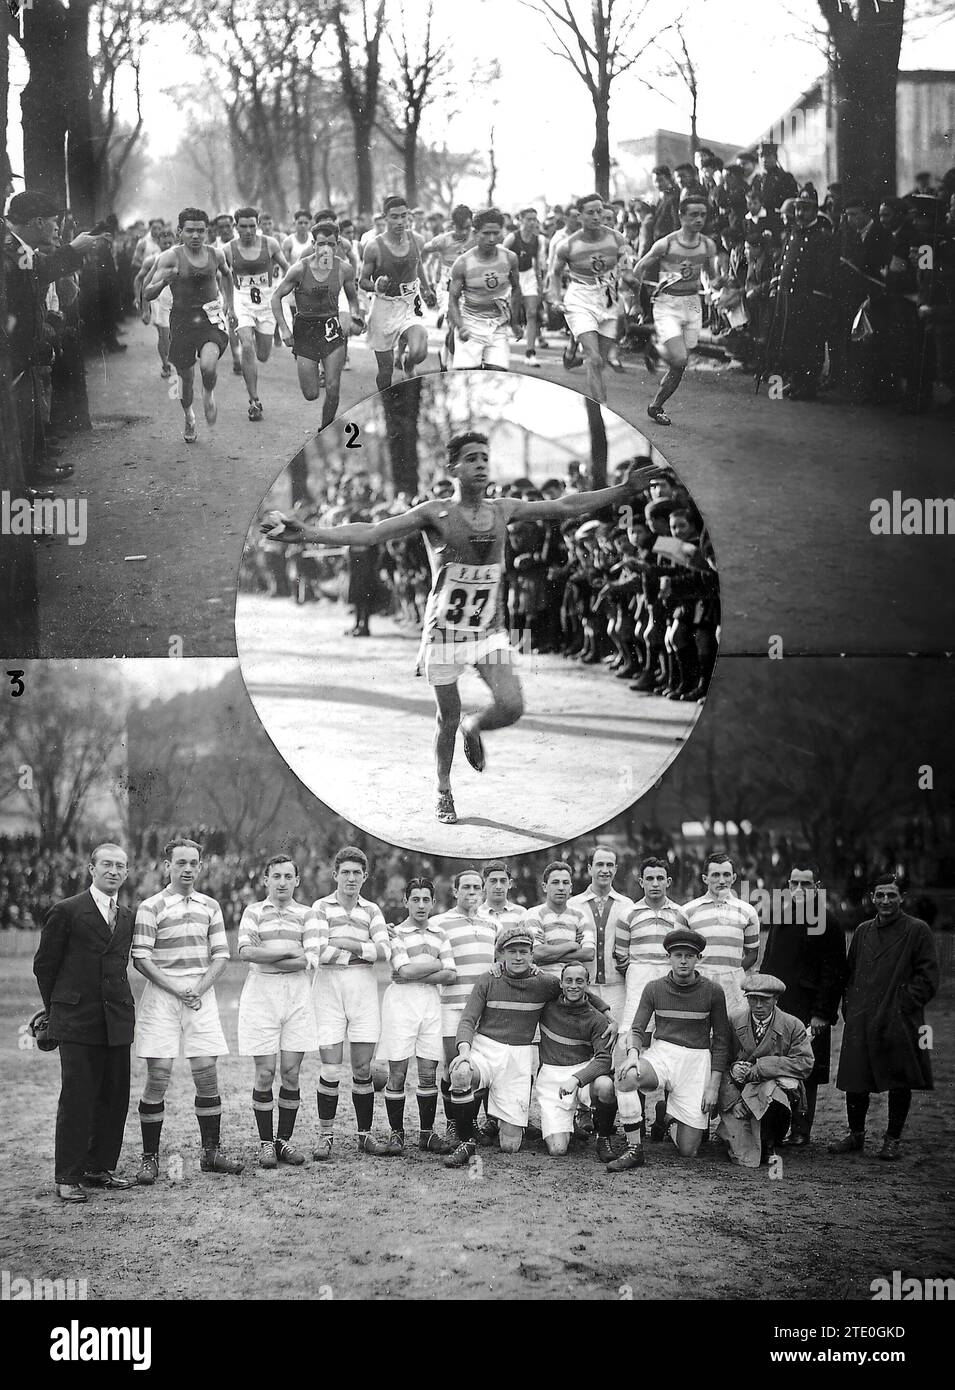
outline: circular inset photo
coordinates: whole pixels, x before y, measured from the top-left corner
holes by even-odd
[[[603,823],[645,793],[677,755],[697,720],[716,659],[720,617],[717,566],[703,518],[679,478],[642,434],[607,408],[559,385],[490,371],[458,371],[404,382],[360,404],[317,434],[274,481],[249,529],[236,598],[236,641],[244,681],[261,722],[293,772],[314,794],[353,825],[400,846],[450,856],[511,855],[569,841]]]

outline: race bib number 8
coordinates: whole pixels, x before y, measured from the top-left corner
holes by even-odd
[[[436,627],[452,631],[462,631],[474,634],[486,631],[496,614],[496,602],[500,579],[500,565],[480,566],[454,564],[448,566],[445,576],[445,584],[440,594],[436,618]]]

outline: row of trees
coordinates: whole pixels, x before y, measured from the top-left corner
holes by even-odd
[[[404,0],[211,0],[30,0],[21,12],[14,0],[0,8],[0,25],[21,47],[31,71],[22,99],[27,182],[64,198],[67,190],[82,223],[112,207],[146,140],[142,111],[142,73],[157,26],[177,23],[206,75],[200,88],[171,88],[176,105],[190,112],[190,133],[180,152],[208,181],[214,200],[220,186],[284,215],[289,200],[309,206],[318,198],[368,211],[375,206],[376,188],[397,166],[405,194],[415,204],[423,195],[446,202],[464,175],[487,174],[489,202],[494,196],[493,85],[499,75],[496,63],[481,65],[462,55],[463,12],[421,0],[408,12]],[[568,65],[588,94],[594,117],[593,167],[597,191],[609,195],[611,173],[610,104],[627,73],[683,107],[695,144],[700,64],[693,52],[692,3],[678,9],[668,0],[519,0],[540,22],[541,43]],[[813,29],[828,60],[837,102],[837,163],[845,178],[895,191],[895,86],[907,0],[805,0],[807,33]],[[441,125],[476,92],[488,105],[488,149],[457,153],[424,136],[430,114]],[[911,18],[945,13],[943,0],[908,0]],[[467,22],[481,23],[481,0],[476,0]]]

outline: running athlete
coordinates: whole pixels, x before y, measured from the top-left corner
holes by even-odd
[[[154,1185],[159,1175],[158,1156],[165,1109],[164,1100],[177,1056],[188,1057],[195,1089],[195,1113],[201,1136],[201,1171],[237,1175],[244,1163],[227,1158],[220,1150],[221,1101],[217,1075],[217,1059],[228,1054],[213,984],[228,966],[230,954],[221,908],[215,900],[195,890],[201,870],[201,846],[193,840],[178,837],[165,846],[164,855],[168,885],[142,902],[137,910],[131,950],[134,967],[147,979],[136,1013],[136,1054],[146,1060],[147,1076],[139,1111],[144,1152],[136,1179],[140,1185]]]
[[[514,252],[518,262],[519,286],[526,325],[525,338],[525,364],[536,369],[541,365],[536,352],[536,347],[540,325],[539,318],[543,289],[544,239],[541,233],[536,209],[526,208],[519,213],[519,228],[504,239],[504,248]]]
[[[326,221],[314,225],[312,252],[291,264],[272,295],[271,306],[284,343],[291,348],[296,359],[300,389],[306,400],[316,400],[321,389],[323,368],[325,392],[321,423],[322,429],[335,418],[339,407],[341,375],[345,360],[347,339],[339,308],[340,293],[344,291],[351,313],[349,325],[353,333],[361,332],[364,325],[360,315],[352,263],[336,253],[340,238],[335,222]],[[291,333],[287,326],[282,307],[282,299],[294,292],[296,310]]]
[[[559,979],[564,965],[572,961],[586,964],[589,968],[595,957],[595,938],[592,924],[588,923],[581,911],[568,905],[573,886],[571,865],[557,859],[546,866],[540,879],[545,895],[543,902],[529,910],[522,920],[522,925],[531,931],[533,939],[533,960],[544,973]]]
[[[434,309],[436,300],[421,260],[423,240],[408,228],[408,211],[406,199],[392,194],[384,200],[385,232],[370,239],[365,247],[360,282],[361,288],[373,295],[367,329],[368,343],[375,353],[377,364],[376,386],[380,392],[391,385],[396,355],[407,378],[414,377],[416,365],[426,360],[428,346],[427,332],[423,322],[423,303]]]
[[[229,341],[226,324],[234,326],[233,285],[223,251],[207,244],[208,216],[202,209],[187,207],[178,214],[179,243],[159,255],[144,294],[147,300],[157,299],[167,284],[172,288],[169,359],[177,371],[180,383],[179,397],[184,414],[183,438],[188,443],[196,442],[198,434],[193,406],[195,365],[198,358],[202,383],[203,407],[207,424],[215,424],[217,409],[214,397],[218,363]],[[220,288],[225,304],[225,314],[219,295]]]
[[[490,208],[474,217],[475,245],[456,260],[451,271],[449,295],[449,322],[454,331],[453,346],[455,365],[459,367],[480,367],[507,370],[509,365],[508,325],[519,323],[520,291],[517,255],[499,245],[504,228],[503,216]]]
[[[539,1046],[540,1064],[534,1088],[540,1108],[541,1133],[550,1156],[566,1155],[575,1126],[576,1108],[593,1109],[596,1118],[597,1158],[607,1163],[615,1157],[611,1139],[617,1109],[607,1031],[607,1020],[588,997],[589,974],[586,965],[571,961],[563,966],[560,975],[561,995],[544,1006],[539,1018],[540,1041]]]
[[[263,418],[263,408],[258,396],[258,363],[267,361],[270,356],[276,324],[270,300],[273,272],[277,268],[284,273],[289,267],[276,239],[258,233],[258,212],[250,206],[237,209],[235,216],[238,237],[227,244],[224,255],[231,272],[236,291],[235,304],[243,374],[249,398],[248,419],[254,423]]]
[[[390,960],[391,950],[387,927],[379,907],[359,894],[368,872],[368,859],[360,849],[348,846],[338,851],[334,861],[335,891],[313,903],[311,913],[316,925],[319,962],[314,991],[321,1065],[318,1093],[319,1136],[313,1157],[320,1162],[331,1158],[346,1031],[349,1039],[352,1080],[352,1097],[357,1123],[359,1152],[379,1156],[386,1154],[389,1147],[372,1136],[375,1091],[371,1075],[371,1062],[380,1033],[380,1014],[377,984],[373,967],[377,960]]]
[[[451,215],[452,229],[437,235],[422,247],[422,257],[435,257],[438,264],[436,291],[436,301],[438,313],[437,327],[442,329],[448,316],[451,274],[454,265],[458,258],[477,244],[477,239],[473,229],[473,215],[470,208],[462,204],[453,208]],[[440,348],[438,354],[440,367],[445,370],[452,365],[454,346],[454,329],[448,321],[443,356]]]
[[[518,520],[564,521],[632,500],[662,471],[652,464],[632,468],[626,481],[617,486],[540,501],[486,497],[490,476],[488,436],[473,430],[453,438],[448,445],[448,471],[459,487],[456,501],[433,498],[402,513],[374,523],[348,523],[336,526],[313,526],[281,512],[267,513],[261,527],[269,539],[290,543],[370,546],[420,533],[424,536],[432,572],[432,585],[426,609],[422,646],[427,681],[434,687],[437,710],[435,745],[438,820],[452,825],[457,819],[449,782],[456,737],[460,726],[466,759],[478,773],[485,769],[483,733],[517,723],[523,712],[523,697],[516,669],[516,653],[509,645],[502,594],[504,550],[508,525]],[[473,664],[492,697],[482,709],[463,718],[457,684],[464,668]]]
[[[475,1154],[474,1124],[482,1093],[487,1092],[487,1114],[498,1121],[500,1149],[505,1152],[519,1151],[528,1117],[533,1063],[533,1040],[543,1006],[561,996],[561,981],[532,970],[532,934],[521,924],[503,929],[499,941],[504,964],[487,972],[476,982],[462,1014],[456,1034],[456,1056],[449,1069],[450,1097],[460,1144],[444,1161],[447,1167],[464,1167]],[[591,1002],[605,1013],[608,1005],[591,995]],[[604,1029],[608,1043],[614,1035],[613,1027]]]
[[[618,267],[626,258],[629,247],[624,236],[602,223],[604,200],[595,193],[579,200],[582,228],[568,237],[554,257],[551,285],[552,300],[556,306],[562,308],[570,333],[579,343],[584,354],[588,395],[600,402],[607,401],[603,368],[615,343],[618,329]],[[562,287],[565,273],[568,280],[567,288]]]
[[[451,948],[456,976],[455,982],[441,985],[442,1029],[445,1060],[448,1065],[456,1055],[456,1035],[461,1016],[475,984],[494,964],[498,923],[485,912],[481,904],[481,875],[475,868],[457,872],[452,881],[455,898],[455,906],[432,920],[432,926],[445,934]],[[458,1143],[449,1083],[446,1076],[441,1083],[442,1100],[447,1124],[446,1138]]]
[[[309,252],[311,247],[310,231],[312,223],[311,213],[305,209],[299,209],[294,213],[293,222],[293,231],[284,238],[282,245],[282,251],[288,263],[292,263]]]
[[[437,922],[428,920],[434,904],[434,884],[427,878],[412,878],[403,890],[408,918],[391,929],[392,982],[383,996],[378,1057],[388,1063],[389,1073],[385,1102],[391,1128],[387,1151],[390,1156],[404,1153],[404,1124],[405,1090],[409,1059],[415,1055],[417,1071],[416,1097],[419,1115],[419,1148],[424,1152],[450,1153],[455,1144],[434,1132],[438,1094],[436,1071],[442,1056],[442,1008],[439,987],[456,983],[454,958],[448,938]]]
[[[228,212],[216,216],[210,226],[210,240],[213,247],[224,253],[235,236],[235,218]],[[237,330],[230,322],[228,326],[229,342],[233,365],[233,375],[242,375],[241,350]]]
[[[152,304],[146,302],[143,291],[150,278],[160,255],[175,245],[176,235],[171,227],[163,227],[158,233],[158,249],[144,260],[134,280],[134,293],[144,324],[153,323],[157,331],[157,348],[161,362],[160,376],[166,380],[172,375],[172,367],[169,361],[170,331],[169,325],[172,302],[172,293],[168,284]]]
[[[632,273],[637,282],[651,265],[657,267],[657,287],[654,292],[654,321],[658,343],[668,366],[653,400],[647,409],[648,416],[657,424],[669,426],[672,422],[663,405],[678,388],[686,369],[689,353],[697,344],[702,323],[701,274],[705,270],[710,289],[718,289],[725,283],[718,270],[716,244],[701,232],[709,212],[706,198],[691,190],[682,195],[679,206],[680,230],[658,239],[636,264]]]
[[[300,881],[296,862],[281,854],[271,857],[265,870],[266,900],[247,905],[239,924],[237,947],[238,958],[248,963],[249,971],[240,996],[238,1010],[238,1053],[254,1058],[255,1072],[252,1102],[260,1143],[259,1167],[273,1170],[281,1163],[298,1166],[304,1163],[304,1156],[292,1147],[291,1139],[300,1102],[299,1073],[304,1054],[319,1048],[311,988],[318,965],[318,933],[313,915],[294,895]],[[278,1137],[274,1137],[273,1083],[278,1063],[280,1071]]]

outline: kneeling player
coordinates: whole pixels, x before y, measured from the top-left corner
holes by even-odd
[[[574,962],[564,965],[560,978],[562,992],[558,999],[545,1005],[540,1015],[540,1067],[536,1080],[536,1094],[540,1107],[541,1130],[548,1153],[554,1157],[567,1154],[573,1132],[576,1106],[593,1106],[596,1120],[598,1158],[608,1163],[614,1156],[611,1140],[616,1108],[606,1021],[587,996],[588,974],[585,965]]]
[[[498,1119],[501,1151],[519,1151],[528,1117],[532,1070],[532,1044],[539,1017],[545,1005],[560,997],[561,981],[532,971],[532,934],[519,924],[502,930],[497,943],[504,969],[496,967],[478,979],[462,1015],[456,1038],[457,1055],[448,1072],[457,1133],[462,1142],[445,1160],[446,1167],[464,1167],[476,1151],[473,1130],[477,1108],[486,1091],[488,1116]],[[592,1001],[603,1012],[608,1012],[608,1005],[591,995]],[[613,1037],[613,1028],[607,1030],[607,1039]]]
[[[640,1092],[650,1093],[661,1086],[667,1093],[666,1124],[682,1157],[695,1157],[718,1099],[722,1074],[728,1061],[729,1029],[723,988],[701,975],[696,967],[707,942],[692,929],[677,928],[664,938],[663,945],[670,962],[669,974],[646,984],[633,1020],[626,1061],[617,1076],[617,1101],[628,1145],[627,1152],[607,1166],[609,1171],[623,1171],[643,1165]],[[652,1015],[656,1018],[653,1041],[648,1045],[647,1026]]]
[[[310,990],[318,964],[318,932],[307,907],[293,898],[300,881],[296,864],[286,856],[278,855],[269,860],[265,875],[267,899],[247,906],[238,927],[238,957],[249,963],[249,972],[239,1000],[238,1021],[239,1053],[255,1060],[253,1107],[260,1140],[260,1167],[273,1170],[280,1163],[301,1165],[305,1157],[290,1144],[300,1100],[299,1073],[305,1052],[318,1049],[318,1037]],[[277,1062],[280,1067],[278,1138],[274,1138],[273,1086]]]
[[[386,1154],[401,1154],[404,1150],[405,1087],[409,1060],[415,1055],[417,1067],[417,1102],[419,1114],[419,1147],[426,1152],[450,1153],[456,1145],[434,1132],[438,1095],[436,1068],[442,1057],[442,1005],[438,986],[456,984],[457,976],[450,942],[442,929],[428,919],[434,903],[434,885],[428,878],[414,878],[406,886],[404,897],[409,917],[392,929],[391,949],[392,981],[383,997],[378,1057],[389,1062],[389,1076],[385,1100],[391,1131]]]

